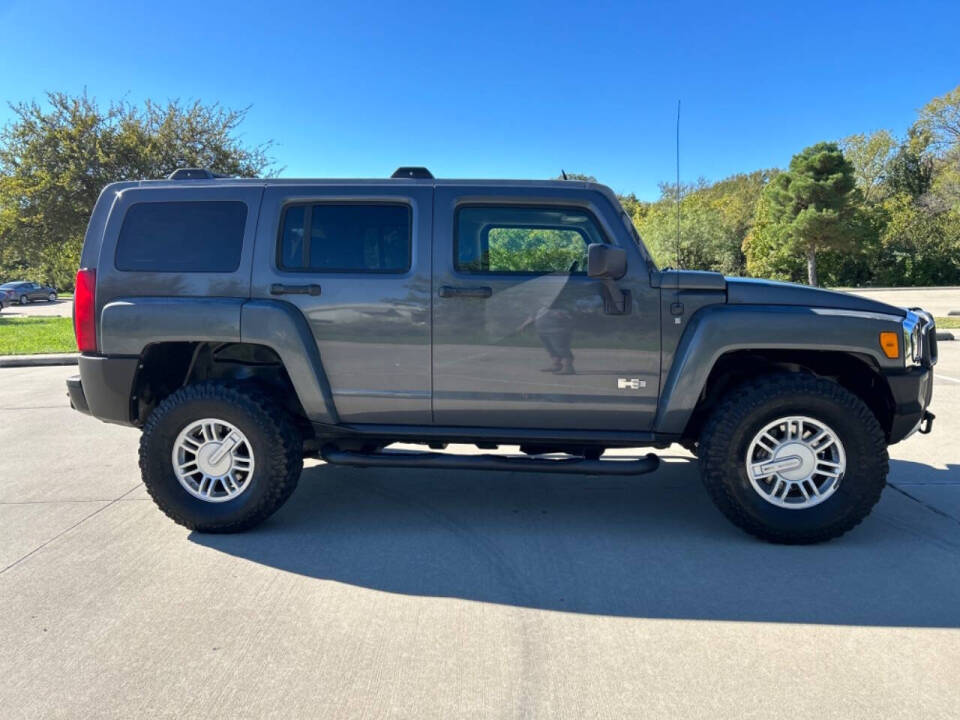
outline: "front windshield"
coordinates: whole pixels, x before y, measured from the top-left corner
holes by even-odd
[[[649,265],[650,269],[654,271],[658,269],[655,262],[643,242],[631,218],[627,215],[626,211],[621,210],[621,218],[631,235],[635,243]]]

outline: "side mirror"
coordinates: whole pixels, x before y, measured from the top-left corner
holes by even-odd
[[[587,275],[592,278],[618,280],[626,274],[627,264],[626,253],[623,249],[600,243],[593,243],[588,246],[588,260]]]
[[[588,245],[588,264],[587,271],[588,277],[600,280],[603,286],[602,292],[604,299],[605,312],[609,314],[624,314],[629,312],[630,304],[628,293],[620,289],[615,282],[626,274],[627,266],[626,252],[622,249],[609,245],[597,243]]]

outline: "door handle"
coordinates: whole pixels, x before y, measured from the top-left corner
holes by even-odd
[[[270,285],[270,294],[274,295],[291,294],[303,294],[313,296],[317,296],[321,295],[321,286],[317,284],[293,285],[288,285],[279,283],[275,283]]]
[[[440,297],[447,298],[461,297],[478,298],[488,298],[492,296],[492,288],[484,286],[476,287],[463,287],[441,286],[439,290]]]

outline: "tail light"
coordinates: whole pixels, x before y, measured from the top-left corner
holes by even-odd
[[[79,352],[97,352],[96,324],[95,319],[95,297],[96,271],[92,269],[79,269],[76,276],[73,313],[74,317],[74,327]]]

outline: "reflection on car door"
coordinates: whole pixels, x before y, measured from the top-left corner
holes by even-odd
[[[633,246],[629,255],[632,271],[617,284],[630,293],[630,313],[614,314],[605,299],[602,283],[586,276],[586,246],[593,242],[625,243],[600,218],[604,206],[588,207],[556,200],[536,206],[509,196],[474,201],[450,186],[437,188],[435,199],[433,393],[434,422],[441,425],[640,430],[649,429],[656,411],[659,367],[659,292],[650,286],[645,265]]]

